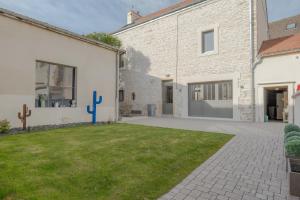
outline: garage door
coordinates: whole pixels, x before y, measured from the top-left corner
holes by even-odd
[[[188,88],[189,92],[189,116],[202,117],[226,118],[233,118],[233,104],[232,95],[233,97],[232,81],[224,81],[220,82],[215,82],[197,83],[189,84]]]

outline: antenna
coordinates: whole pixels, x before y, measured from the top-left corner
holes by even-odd
[[[134,5],[132,1],[133,0],[129,0],[129,2],[131,6],[131,10],[134,10]]]

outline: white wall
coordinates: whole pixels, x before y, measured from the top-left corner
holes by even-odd
[[[116,52],[115,52],[61,35],[27,24],[0,15],[0,58],[0,119],[8,119],[14,128],[22,125],[20,121],[17,117],[17,113],[21,111],[23,104],[27,104],[32,111],[32,115],[28,120],[28,125],[31,126],[51,124],[61,124],[79,122],[87,122],[91,121],[91,115],[87,114],[86,109],[86,105],[91,104],[93,90],[97,90],[98,94],[104,96],[104,102],[98,106],[97,119],[99,121],[115,120],[116,72]],[[46,61],[76,67],[77,71],[77,108],[35,108],[35,76],[36,60]]]
[[[275,56],[263,58],[261,65],[260,63],[255,70],[256,97],[256,120],[262,122],[264,121],[264,109],[265,105],[264,90],[267,87],[288,87],[289,112],[289,122],[293,124],[294,118],[294,108],[295,102],[293,96],[295,92],[297,85],[300,84],[300,53],[294,54]]]

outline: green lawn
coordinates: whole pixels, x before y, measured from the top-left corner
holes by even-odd
[[[155,199],[167,192],[230,140],[233,136],[216,133],[207,133],[122,124],[91,126],[61,129],[20,135],[0,137],[0,199],[14,200],[19,199],[42,200],[47,199],[64,200],[72,199],[84,200],[109,199],[113,200],[124,199],[130,200]]]

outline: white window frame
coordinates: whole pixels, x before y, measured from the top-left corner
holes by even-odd
[[[219,26],[220,25],[217,24],[213,25],[201,28],[198,29],[198,38],[197,36],[198,44],[198,55],[200,56],[204,56],[215,55],[219,53]],[[203,33],[209,32],[210,31],[214,31],[214,50],[212,51],[203,52]]]
[[[39,63],[41,63],[49,65],[48,68],[48,72],[47,76],[48,76],[47,91],[48,96],[47,97],[48,104],[44,107],[38,106],[36,106],[36,101],[37,101],[36,97],[37,93],[36,87],[36,83],[35,84],[35,108],[37,109],[41,109],[48,108],[46,109],[61,108],[76,108],[77,106],[78,97],[77,96],[77,67],[61,64],[45,61],[40,60],[36,60],[35,65],[35,79],[37,78],[36,76],[36,72],[38,64]],[[75,98],[70,101],[74,101],[71,106],[64,106],[60,107],[50,106],[49,102],[50,98],[50,87],[54,87],[52,86],[50,86],[50,81],[49,76],[50,78],[50,73],[51,65],[54,65],[58,67],[67,68],[71,68],[75,74],[73,74],[72,81],[73,81],[72,86],[73,87],[59,87],[62,88],[72,88],[72,96]]]
[[[297,29],[297,23],[290,23],[286,25],[286,30],[293,30]],[[289,27],[292,26],[294,27]]]
[[[119,69],[122,70],[126,68],[127,63],[127,59],[125,54],[121,55],[120,58]]]

